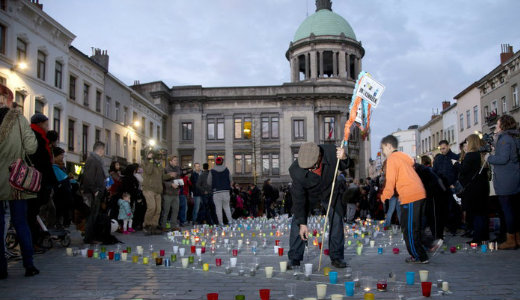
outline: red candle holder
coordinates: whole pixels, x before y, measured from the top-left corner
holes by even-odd
[[[377,290],[381,292],[386,292],[387,290],[387,284],[386,280],[379,280],[377,283]]]
[[[275,245],[278,246],[279,246],[280,240],[275,240]]]
[[[216,266],[219,267],[222,265],[222,259],[220,258],[216,258]]]
[[[284,250],[284,248],[280,247],[278,249],[278,254],[279,256],[283,256]]]
[[[92,249],[88,249],[87,252],[87,256],[88,258],[92,258],[94,253],[94,250]]]
[[[238,250],[237,249],[233,249],[232,251],[232,255],[236,257],[238,254]]]
[[[456,254],[457,250],[455,246],[451,246],[453,247],[450,247],[450,252],[454,254],[455,252]]]
[[[201,252],[203,255],[206,251],[206,247],[201,247]]]
[[[162,249],[160,251],[160,256],[165,256],[165,251],[166,250]]]
[[[322,248],[322,244],[320,241],[318,244],[319,249],[321,250]]]
[[[325,255],[329,256],[330,252],[330,250],[328,249],[324,249],[324,253],[323,251],[324,255]]]
[[[399,254],[400,250],[399,248],[393,248],[393,253],[395,254]]]
[[[114,251],[109,251],[108,254],[109,260],[113,260],[114,259],[114,255],[115,255]]]
[[[190,247],[191,252],[193,255],[196,251],[196,245],[195,247],[194,245]]]

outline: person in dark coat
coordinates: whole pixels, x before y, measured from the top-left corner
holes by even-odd
[[[258,188],[256,184],[252,184],[251,183],[249,192],[250,194],[250,212],[253,217],[257,217],[258,215],[259,207],[261,200],[261,192],[259,188]]]
[[[507,237],[507,241],[499,245],[499,249],[515,249],[520,246],[520,215],[519,210],[520,205],[519,201],[520,185],[520,166],[519,157],[520,139],[515,118],[508,115],[503,115],[498,119],[495,131],[496,137],[495,150],[495,154],[489,156],[487,160],[493,167],[493,181],[494,187],[503,211],[506,225]]]
[[[134,229],[138,228],[141,229],[142,227],[142,222],[146,208],[143,209],[144,201],[143,197],[142,192],[139,187],[139,182],[135,176],[138,168],[138,164],[130,164],[123,170],[122,175],[120,180],[121,182],[118,195],[122,195],[124,193],[128,193],[130,196],[130,202],[131,206],[134,210],[132,223]]]
[[[307,218],[314,207],[320,203],[324,207],[328,207],[329,200],[333,182],[335,178],[335,167],[339,158],[339,171],[347,169],[349,162],[343,148],[337,148],[333,145],[319,145],[309,142],[301,145],[298,154],[298,159],[290,166],[289,171],[293,184],[292,194],[293,202],[293,214],[290,237],[290,249],[288,253],[289,267],[298,266],[303,259],[305,244],[308,235]],[[329,248],[332,265],[337,268],[345,268],[346,264],[344,260],[344,244],[343,219],[345,210],[342,204],[341,195],[335,190],[331,205],[331,209],[329,213],[330,223]]]
[[[473,217],[473,239],[469,243],[479,243],[489,240],[489,234],[488,199],[489,195],[488,170],[486,166],[482,168],[484,161],[483,155],[478,151],[483,143],[477,134],[472,134],[466,138],[467,144],[466,149],[466,153],[462,162],[459,176],[459,180],[464,189],[462,197],[467,199],[468,209]]]
[[[41,252],[44,250],[39,247],[42,238],[40,225],[37,221],[37,216],[39,213],[41,206],[47,204],[50,200],[51,191],[57,182],[52,165],[53,161],[53,158],[49,141],[47,138],[48,124],[48,118],[44,115],[40,113],[36,113],[31,118],[31,127],[36,137],[38,144],[37,152],[29,156],[30,160],[36,169],[41,172],[42,178],[40,191],[38,192],[36,201],[29,201],[27,214],[28,221],[31,231],[35,252]]]
[[[200,175],[196,183],[196,187],[200,192],[202,196],[201,206],[199,211],[198,220],[201,224],[205,222],[206,224],[213,225],[218,224],[218,219],[216,215],[215,206],[212,199],[212,187],[209,185],[207,180],[209,175],[209,164],[204,162],[203,166],[203,170]]]
[[[102,158],[105,152],[105,144],[99,141],[94,144],[93,149],[94,151],[90,153],[86,161],[83,174],[81,180],[81,187],[83,191],[83,195],[87,200],[87,201],[90,206],[90,211],[85,228],[84,243],[92,243],[95,239],[96,234],[95,227],[101,203],[105,193],[105,180],[108,175],[104,170]]]
[[[272,180],[268,179],[264,181],[263,190],[264,197],[265,201],[264,205],[267,218],[270,218],[274,217],[274,212],[272,206],[279,196],[278,191],[271,185],[271,181]]]

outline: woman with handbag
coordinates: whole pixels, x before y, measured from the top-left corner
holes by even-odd
[[[499,245],[499,249],[504,250],[515,249],[520,246],[520,205],[519,201],[520,187],[519,136],[515,119],[508,115],[502,115],[497,122],[495,131],[496,137],[495,150],[495,154],[488,157],[488,161],[493,167],[493,185],[503,211],[506,225],[507,239],[505,242]]]
[[[26,167],[23,163],[26,155],[35,153],[37,146],[37,141],[33,132],[27,121],[18,110],[9,108],[12,103],[12,97],[0,97],[0,118],[0,157],[3,157],[0,161],[0,181],[0,238],[0,279],[4,279],[8,277],[7,268],[7,262],[5,256],[5,240],[3,239],[5,227],[5,201],[9,201],[9,207],[11,215],[11,221],[15,228],[20,245],[24,268],[26,269],[25,276],[31,276],[39,274],[39,270],[35,268],[33,261],[33,246],[31,234],[27,221],[27,201],[34,201],[36,194],[24,193],[14,189],[11,184],[11,178],[15,178],[16,173],[19,168],[11,169],[10,172],[6,172],[15,161],[18,167],[22,165]]]
[[[462,201],[466,203],[467,215],[471,215],[473,228],[473,239],[467,243],[480,243],[489,239],[489,218],[488,201],[489,195],[488,172],[488,167],[483,154],[479,152],[479,148],[484,144],[477,134],[471,134],[466,139],[466,152],[460,168],[459,181],[463,187],[462,196]]]

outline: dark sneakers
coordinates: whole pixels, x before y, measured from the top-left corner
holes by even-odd
[[[299,268],[300,264],[300,261],[296,260],[290,260],[287,265],[287,269],[292,271],[293,267],[298,266]]]
[[[25,277],[30,277],[36,275],[40,273],[38,269],[33,266],[32,267],[26,268]]]
[[[331,260],[331,264],[336,268],[346,268],[347,266],[346,262],[343,260],[338,259],[336,260]]]
[[[428,264],[429,262],[429,260],[427,259],[423,261],[421,261],[412,257],[408,257],[410,258],[406,258],[405,261],[406,263],[417,264]]]

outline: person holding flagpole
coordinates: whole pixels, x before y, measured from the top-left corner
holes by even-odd
[[[333,144],[319,145],[309,142],[301,145],[298,154],[298,159],[289,167],[289,172],[292,179],[293,215],[290,236],[290,249],[288,253],[289,267],[298,266],[303,259],[305,246],[308,236],[307,218],[314,207],[321,203],[323,207],[327,207],[335,177],[335,167],[339,158],[339,170],[346,170],[349,166],[350,161],[345,152],[344,148],[336,148]],[[331,205],[329,244],[330,256],[332,265],[337,268],[344,268],[348,265],[344,262],[344,246],[343,219],[345,209],[342,205],[340,188],[345,185],[336,184],[334,195]]]

